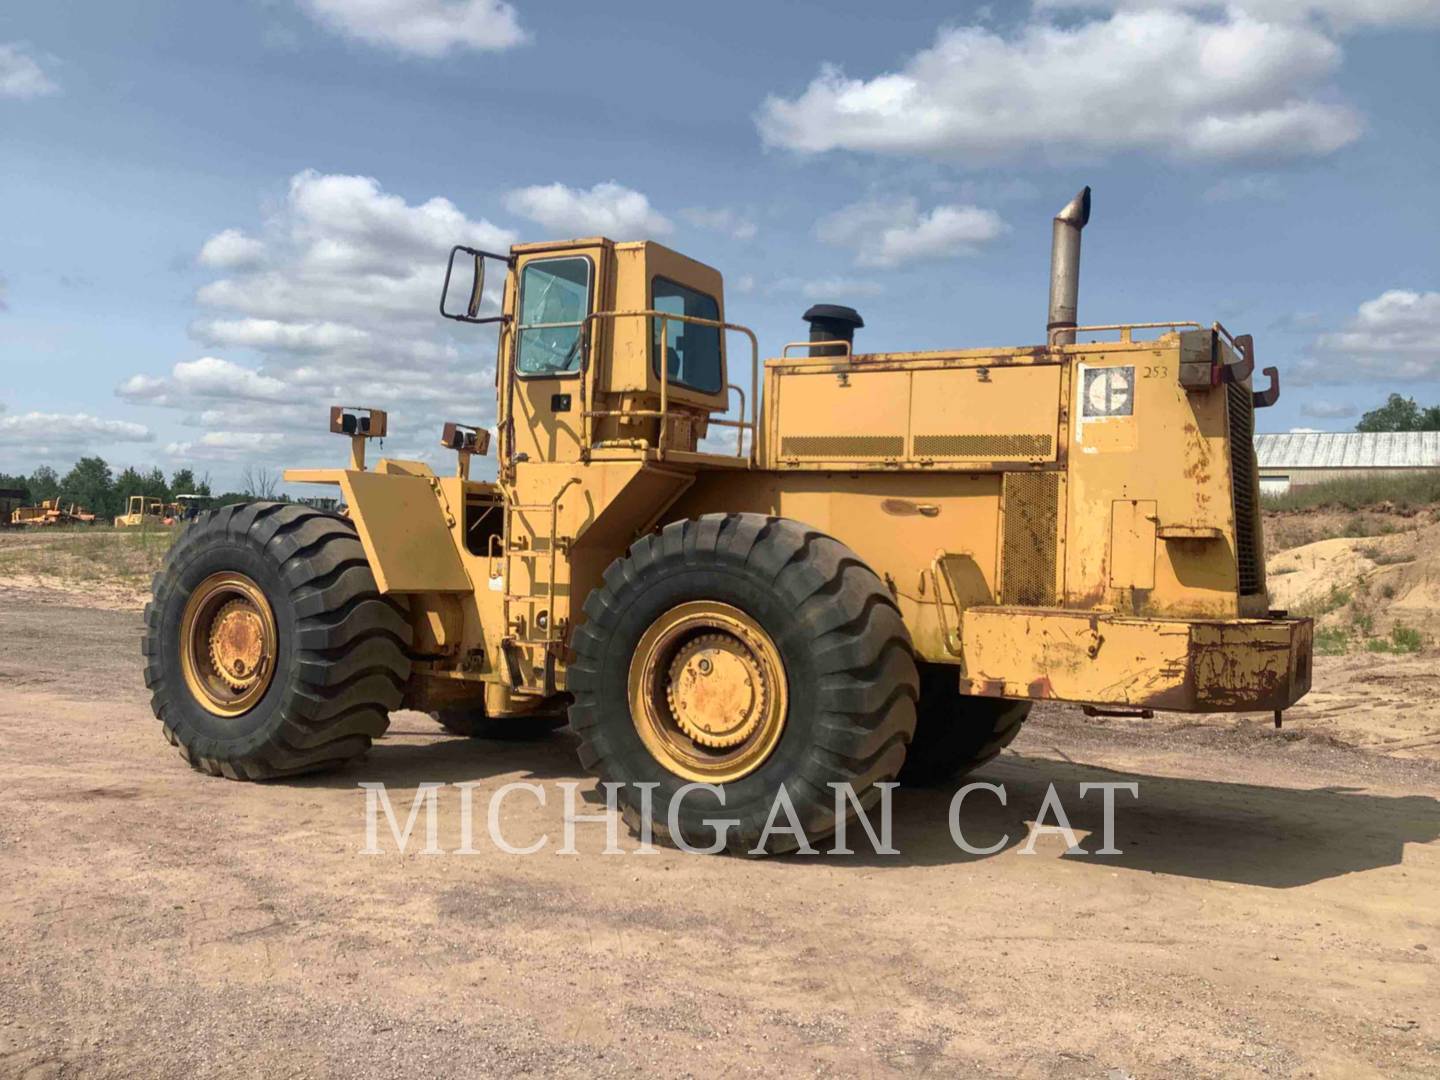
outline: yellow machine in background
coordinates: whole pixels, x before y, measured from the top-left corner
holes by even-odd
[[[130,527],[139,527],[145,525],[163,525],[167,514],[167,509],[162,500],[138,495],[132,495],[128,497],[126,512],[115,517],[114,524],[115,528]]]
[[[11,524],[19,526],[48,526],[82,524],[94,524],[96,517],[74,502],[65,507],[59,498],[47,500],[42,500],[38,505],[29,507],[17,507],[12,511]]]
[[[515,246],[507,256],[455,248],[440,307],[447,317],[499,325],[497,481],[470,480],[470,456],[488,451],[489,432],[448,423],[441,440],[459,456],[453,476],[409,460],[366,461],[366,440],[386,434],[383,411],[337,406],[330,427],[353,440],[348,468],[288,470],[287,480],[338,485],[350,518],[274,503],[225,508],[200,520],[174,547],[147,615],[147,680],[169,737],[196,766],[235,777],[265,777],[322,766],[363,752],[397,706],[431,710],[453,731],[492,735],[570,719],[586,766],[624,787],[620,799],[632,821],[648,804],[660,834],[708,841],[701,822],[723,800],[735,850],[753,845],[782,786],[811,836],[834,827],[834,783],[849,783],[863,803],[883,780],[949,778],[998,754],[1037,699],[1132,711],[1281,711],[1310,687],[1311,623],[1267,611],[1252,409],[1273,403],[1279,384],[1254,392],[1252,341],[1191,322],[1077,328],[1079,246],[1091,203],[1087,188],[1055,218],[1047,342],[1033,347],[876,354],[854,353],[855,311],[825,304],[806,312],[811,336],[761,365],[753,333],[725,319],[721,274],[659,244],[587,239]],[[487,261],[507,268],[500,314],[481,316]],[[447,307],[457,255],[474,273],[460,310]],[[690,783],[717,785],[715,797],[680,801]]]

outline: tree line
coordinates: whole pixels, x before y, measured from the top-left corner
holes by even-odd
[[[1392,392],[1384,405],[1364,413],[1356,427],[1357,432],[1385,432],[1440,431],[1440,404],[1424,407],[1418,405],[1413,398],[1406,398]]]
[[[128,466],[117,475],[102,457],[82,457],[63,477],[51,466],[40,466],[28,475],[0,473],[0,489],[18,489],[26,505],[34,505],[43,500],[58,499],[64,506],[74,502],[104,521],[124,512],[130,495],[139,495],[169,503],[178,495],[195,494],[213,497],[208,505],[217,506],[259,498],[275,498],[279,477],[270,469],[246,468],[240,480],[243,490],[212,493],[209,473],[197,476],[191,468],[177,468],[168,479],[159,466],[144,472]]]

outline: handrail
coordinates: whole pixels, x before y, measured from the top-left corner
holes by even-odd
[[[742,333],[748,338],[751,346],[752,397],[750,401],[750,419],[745,421],[745,395],[741,390],[741,419],[737,421],[711,417],[706,422],[722,426],[733,426],[739,429],[736,457],[746,458],[744,447],[744,431],[751,431],[751,445],[747,460],[750,467],[755,467],[758,432],[759,374],[758,341],[754,332],[745,325],[650,309],[625,311],[598,311],[586,316],[584,335],[588,341],[590,321],[594,320],[636,317],[660,320],[660,339],[663,345],[667,338],[669,321]],[[598,410],[585,408],[582,399],[582,450],[587,452],[593,447],[591,419],[613,416],[656,416],[661,420],[655,448],[659,457],[664,458],[669,416],[669,366],[663,353],[659,364],[660,384],[660,406],[658,410]],[[741,389],[728,383],[725,387],[728,407],[729,388]],[[587,381],[582,377],[582,394]]]
[[[964,614],[959,604],[958,592],[943,565],[943,561],[949,553],[941,549],[935,556],[931,568],[931,574],[934,582],[937,616],[940,626],[943,643],[947,651],[956,656],[962,655],[962,641],[959,628]],[[942,582],[948,587],[950,594],[954,599],[956,611],[956,630],[952,633],[947,623],[945,608],[946,602],[941,589]]]
[[[1136,329],[1170,328],[1190,327],[1201,330],[1201,323],[1189,320],[1175,321],[1145,322],[1116,324],[1102,324],[1060,328],[1050,331],[1047,344],[1055,345],[1054,337],[1059,332],[1078,334],[1084,332],[1117,331],[1121,333],[1120,343],[1132,342],[1132,331]]]
[[[854,359],[853,342],[842,339],[826,341],[800,341],[787,343],[782,347],[781,354],[782,359],[788,358],[788,349],[793,348],[816,348],[843,347],[843,354],[828,354],[808,357],[815,359],[824,359],[828,357],[840,356],[845,359]]]

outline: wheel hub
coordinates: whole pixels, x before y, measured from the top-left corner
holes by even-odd
[[[215,614],[209,638],[209,654],[214,671],[234,690],[240,691],[251,685],[260,677],[264,654],[264,631],[261,614],[248,599],[238,598],[224,604]]]
[[[657,619],[637,642],[628,680],[632,722],[646,748],[665,769],[687,779],[713,783],[733,782],[757,770],[778,745],[786,722],[788,691],[785,669],[778,650],[764,629],[749,614],[719,601],[693,601],[678,605]]]
[[[767,696],[766,675],[757,658],[743,642],[729,635],[716,633],[701,635],[682,647],[670,666],[667,691],[668,704],[680,730],[702,746],[719,749],[738,745],[754,734],[762,719]]]
[[[180,634],[181,664],[188,689],[198,705],[215,715],[226,718],[239,716],[258,704],[273,680],[278,654],[278,633],[273,610],[261,587],[247,576],[230,571],[206,577],[192,592],[182,612]]]

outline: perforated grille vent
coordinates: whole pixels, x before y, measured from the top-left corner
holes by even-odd
[[[781,439],[781,457],[838,459],[851,458],[870,458],[901,457],[904,453],[904,436],[867,436],[829,435],[825,436],[791,436]]]
[[[1003,483],[1004,532],[1002,542],[1001,603],[1028,606],[1053,606],[1056,602],[1056,574],[1058,507],[1058,474],[1053,472],[1039,473],[1006,473]]]
[[[1240,595],[1254,595],[1264,590],[1263,571],[1259,560],[1256,464],[1253,427],[1253,403],[1250,389],[1231,382],[1227,387],[1233,507],[1234,511],[1238,587]]]
[[[1048,457],[1053,454],[1053,436],[1038,434],[1008,434],[966,435],[949,434],[945,435],[917,435],[914,439],[914,451],[918,456],[935,457],[961,457],[982,460],[998,460],[1012,458]]]

